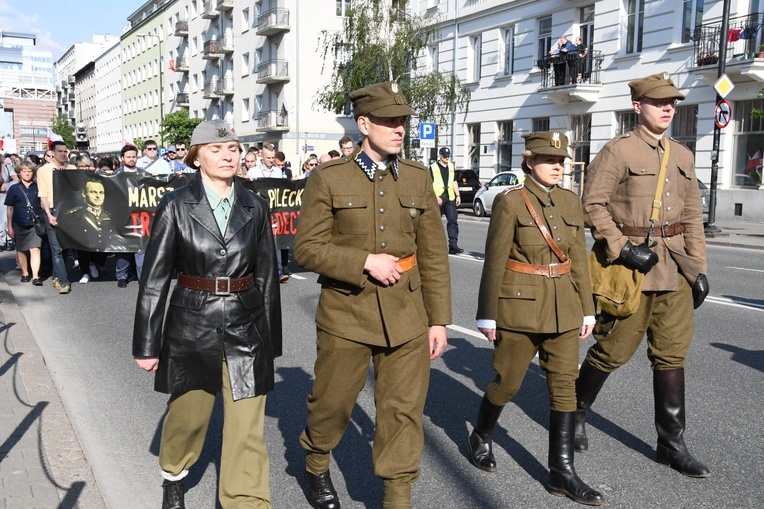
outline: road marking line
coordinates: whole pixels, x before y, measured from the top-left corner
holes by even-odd
[[[727,298],[710,296],[706,298],[706,301],[710,301],[714,303],[719,304],[746,309],[760,311],[764,311],[764,305],[755,303],[746,303]]]
[[[484,257],[480,257],[476,255],[458,254],[460,255],[450,255],[448,256],[453,257],[471,261],[477,261],[483,263],[484,261]]]
[[[747,268],[737,267],[728,266],[725,268],[736,270],[748,271],[759,272],[764,273],[764,270],[758,269]]]
[[[305,280],[308,278],[294,274],[292,274],[288,277],[293,278],[299,280]]]
[[[456,325],[452,324],[447,326],[447,328],[461,333],[469,335],[473,337],[487,341],[486,337],[480,332],[476,331],[463,327]]]

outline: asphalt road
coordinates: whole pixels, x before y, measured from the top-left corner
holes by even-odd
[[[590,453],[576,455],[576,469],[585,480],[605,494],[609,508],[757,508],[764,505],[760,485],[764,475],[762,397],[764,393],[764,350],[761,331],[764,315],[764,265],[762,251],[709,246],[710,297],[696,313],[696,333],[687,364],[688,429],[685,438],[692,452],[711,467],[712,477],[702,480],[687,478],[653,461],[655,443],[650,372],[644,345],[629,363],[611,376],[592,410],[590,421]],[[49,282],[41,289],[18,283],[18,271],[5,275],[41,349],[109,508],[124,509],[159,507],[162,485],[156,459],[166,396],[153,392],[152,377],[138,369],[131,357],[131,335],[137,283],[119,290],[114,279],[74,285],[71,295],[56,296]],[[493,375],[490,362],[492,348],[473,327],[487,221],[473,220],[463,213],[460,219],[462,255],[451,256],[454,320],[446,353],[432,364],[430,390],[425,411],[425,446],[421,477],[414,490],[414,508],[539,508],[574,507],[573,502],[549,495],[543,487],[546,481],[548,397],[543,373],[534,361],[515,400],[505,409],[494,437],[499,472],[491,475],[473,468],[465,458],[465,443],[483,392]],[[305,399],[311,387],[315,350],[313,317],[319,290],[314,273],[299,273],[282,287],[285,355],[277,360],[277,387],[268,397],[266,433],[271,461],[271,489],[275,508],[308,508],[302,493],[303,452],[297,441],[305,421]],[[373,378],[370,374],[342,443],[333,454],[332,474],[344,508],[381,508],[382,484],[371,472],[371,441],[374,433]],[[191,508],[215,507],[221,433],[221,407],[217,405],[204,454],[187,479],[187,505]],[[4,273],[13,267],[12,257],[4,253],[0,258]],[[582,342],[581,359],[591,342]]]

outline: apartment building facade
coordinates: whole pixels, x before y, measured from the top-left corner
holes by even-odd
[[[121,62],[122,54],[120,40],[95,59],[95,90],[96,106],[95,121],[97,128],[91,141],[92,146],[96,148],[98,152],[117,154],[124,145],[125,139],[123,128],[122,99],[122,73]]]
[[[732,104],[733,120],[723,130],[720,138],[717,219],[764,220],[764,202],[759,191],[762,153],[764,149],[764,123],[749,114],[764,103],[758,96],[764,82],[764,60],[756,56],[764,37],[762,29],[762,3],[757,0],[732,0],[729,33],[721,34],[722,0],[687,0],[672,2],[657,0],[514,0],[421,0],[412,7],[441,25],[441,36],[423,56],[429,65],[445,72],[455,72],[473,92],[468,115],[457,113],[450,125],[439,131],[440,144],[451,146],[458,166],[475,168],[483,181],[508,168],[519,168],[523,146],[522,133],[551,129],[567,132],[573,152],[572,169],[581,171],[612,137],[628,131],[637,121],[630,102],[628,81],[659,72],[668,72],[687,98],[678,105],[670,134],[694,150],[699,180],[709,184],[711,179],[717,67],[720,44],[727,44],[726,73],[735,85],[727,99]],[[584,59],[572,66],[557,60],[548,53],[563,34],[572,40],[579,36],[587,50]]]

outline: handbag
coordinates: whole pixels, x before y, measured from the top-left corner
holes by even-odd
[[[599,241],[594,244],[588,258],[588,263],[596,315],[604,313],[617,318],[625,318],[636,312],[640,305],[641,289],[645,274],[617,262],[607,263],[607,242]],[[670,142],[667,141],[663,156],[654,200],[650,219],[651,225],[656,223],[662,203],[661,197],[670,150]],[[648,245],[652,243],[652,238],[649,234],[647,240]]]
[[[46,226],[42,223],[35,213],[27,194],[23,189],[22,193],[27,203],[29,211],[32,216],[33,227],[37,235],[41,238],[47,236]],[[22,185],[21,183],[16,185]]]

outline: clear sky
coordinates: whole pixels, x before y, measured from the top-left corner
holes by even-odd
[[[127,25],[127,17],[144,4],[144,0],[0,0],[0,30],[11,32],[36,33],[38,49],[51,51],[54,63],[74,42],[92,42],[92,34],[105,33],[120,36],[123,28]]]

